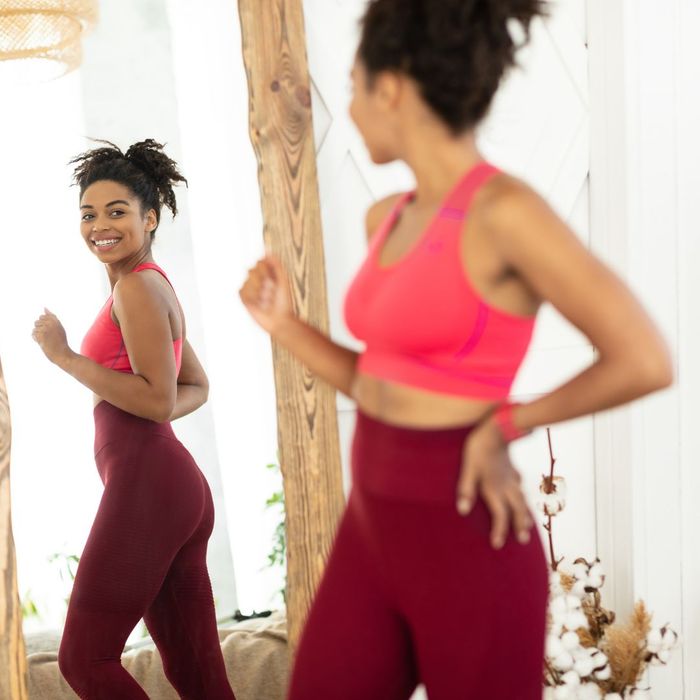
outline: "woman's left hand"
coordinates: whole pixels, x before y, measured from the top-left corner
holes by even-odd
[[[491,543],[494,548],[499,549],[505,544],[511,522],[519,540],[523,545],[529,541],[532,521],[526,500],[521,487],[521,476],[511,463],[507,444],[503,441],[499,429],[488,419],[471,431],[465,442],[457,492],[457,510],[462,515],[467,515],[480,494],[491,514],[492,520]]]
[[[48,359],[55,364],[59,364],[62,359],[69,355],[71,351],[68,345],[65,331],[62,325],[56,316],[51,312],[44,308],[45,313],[36,320],[32,334],[32,338],[37,342]]]

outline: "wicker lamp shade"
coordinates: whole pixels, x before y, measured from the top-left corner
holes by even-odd
[[[85,32],[94,25],[97,19],[98,0],[0,0],[0,75],[10,70],[15,73],[22,72],[28,75],[34,74],[44,78],[58,77],[77,67],[82,59],[82,38]]]

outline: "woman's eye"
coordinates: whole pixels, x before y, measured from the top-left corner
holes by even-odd
[[[82,221],[88,221],[92,219],[94,217],[90,214],[86,214],[82,217]]]
[[[111,213],[111,215],[122,215],[124,212],[120,210],[113,210]]]

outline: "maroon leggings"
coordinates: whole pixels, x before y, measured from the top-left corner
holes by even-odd
[[[462,449],[471,427],[419,431],[385,424],[359,412],[352,450],[353,486],[323,578],[301,638],[288,696],[292,700],[406,700],[419,682],[425,684],[430,700],[541,700],[548,573],[541,542],[534,527],[529,545],[520,545],[511,533],[503,549],[496,551],[489,544],[490,515],[481,500],[466,519],[455,511],[455,494]]]
[[[190,454],[176,438],[169,423],[160,424],[134,416],[102,400],[95,408],[95,455],[98,471],[105,487],[94,523],[79,562],[58,657],[60,671],[82,700],[145,700],[149,697],[119,661],[128,636],[142,617],[160,652],[166,675],[181,697],[188,700],[234,700],[227,676],[218,636],[212,592],[206,564],[207,543],[214,525],[214,510],[209,486]]]

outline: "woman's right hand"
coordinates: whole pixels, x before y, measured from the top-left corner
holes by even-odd
[[[249,270],[248,277],[239,291],[239,295],[244,305],[254,319],[264,330],[273,335],[283,323],[295,317],[288,277],[282,264],[275,256],[267,255]]]

